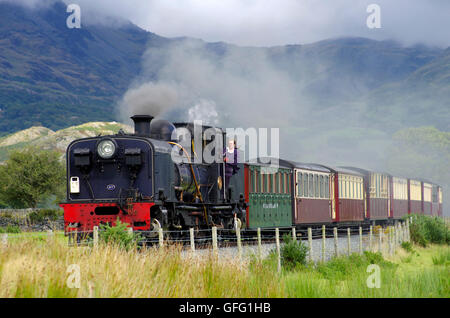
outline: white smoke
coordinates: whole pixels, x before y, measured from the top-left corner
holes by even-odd
[[[188,114],[189,122],[193,122],[196,120],[201,120],[204,124],[208,125],[217,126],[219,122],[218,119],[219,114],[216,109],[216,104],[214,101],[210,100],[201,99],[199,102],[188,110]]]

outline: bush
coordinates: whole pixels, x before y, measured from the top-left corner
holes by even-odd
[[[130,234],[127,229],[127,223],[122,223],[119,218],[117,218],[116,225],[111,227],[108,224],[104,225],[100,225],[99,240],[107,244],[111,244],[116,245],[127,250],[136,247],[140,239],[140,236],[136,234]]]
[[[329,261],[325,263],[318,263],[316,266],[316,270],[323,275],[324,278],[328,279],[343,280],[349,277],[354,273],[358,272],[365,271],[368,265],[372,264],[376,264],[386,269],[395,269],[396,265],[392,263],[387,261],[382,257],[381,253],[376,253],[365,251],[362,255],[354,253],[349,256],[342,256],[334,258]]]
[[[2,204],[15,208],[36,208],[38,204],[45,201],[52,196],[59,196],[64,193],[65,183],[65,167],[59,159],[60,155],[54,151],[46,151],[33,146],[19,151],[14,151],[10,153],[9,158],[3,165],[0,165],[0,200]]]
[[[20,233],[21,231],[19,226],[15,225],[9,225],[5,227],[0,227],[0,233]]]
[[[281,257],[281,265],[290,271],[300,265],[303,266],[307,263],[306,259],[308,252],[308,247],[301,242],[303,241],[294,241],[291,235],[286,234],[283,236],[284,246],[283,244],[280,251]]]
[[[54,221],[61,217],[64,213],[62,209],[42,209],[31,212],[31,213],[27,215],[31,223],[40,223],[46,220]]]
[[[409,242],[406,241],[401,243],[401,247],[406,251],[410,253],[414,253],[415,252],[413,248],[412,249],[412,244]]]
[[[441,218],[422,215],[414,215],[412,224],[410,226],[411,240],[415,243],[425,247],[430,243],[441,244],[450,244],[450,231],[445,224],[444,220]]]

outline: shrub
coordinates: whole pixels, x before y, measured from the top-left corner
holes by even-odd
[[[31,212],[28,216],[28,217],[31,223],[38,223],[42,222],[46,220],[54,221],[56,220],[63,215],[63,210],[61,209],[42,209]]]
[[[65,168],[59,159],[60,155],[56,152],[43,150],[36,147],[30,147],[25,149],[11,152],[7,161],[2,165],[0,165],[0,200],[2,204],[15,208],[36,208],[38,204],[45,201],[50,197],[55,195],[59,196],[64,193],[65,181]]]
[[[0,233],[20,233],[21,231],[19,226],[15,225],[9,225],[5,227],[0,227]]]
[[[127,250],[136,247],[136,246],[140,239],[140,236],[136,234],[130,234],[127,230],[127,223],[122,223],[119,218],[117,218],[116,225],[111,227],[108,224],[104,225],[105,224],[100,225],[99,239],[103,242],[107,244],[111,244],[116,245]]]
[[[411,238],[413,242],[422,246],[425,247],[430,243],[441,244],[450,244],[450,231],[445,224],[444,220],[441,218],[422,215],[414,215],[413,221],[410,227]]]
[[[342,256],[334,258],[329,261],[325,263],[318,263],[315,269],[327,279],[343,280],[355,273],[365,271],[368,265],[372,264],[376,264],[386,269],[395,269],[396,265],[392,263],[387,261],[382,257],[381,253],[376,253],[365,251],[362,255],[354,253],[349,256]]]
[[[409,242],[406,241],[401,243],[401,247],[406,251],[410,253],[414,253],[414,249],[412,248],[412,244]]]
[[[281,255],[281,262],[282,266],[289,270],[293,269],[299,265],[303,266],[306,265],[306,259],[308,251],[308,247],[300,241],[294,241],[291,235],[286,234],[282,237],[285,244],[281,247],[280,253]]]

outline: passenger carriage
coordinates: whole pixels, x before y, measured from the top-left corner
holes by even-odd
[[[365,200],[366,208],[366,218],[372,221],[389,219],[390,215],[390,203],[391,205],[390,194],[389,180],[391,177],[389,174],[371,171],[359,168],[351,167],[347,167],[347,169],[354,170],[364,175],[364,187],[366,196]]]
[[[294,163],[294,178],[295,182],[294,203],[294,224],[318,224],[337,222],[336,205],[336,199],[334,181],[334,171],[327,167],[315,164],[308,164]]]
[[[334,180],[334,185],[336,200],[336,222],[363,222],[367,216],[366,203],[365,205],[364,174],[353,169],[349,169],[341,167],[332,169],[335,171]]]
[[[261,163],[258,159],[258,163],[245,163],[245,198],[248,203],[246,220],[248,228],[252,229],[261,228],[288,227],[292,227],[292,168],[290,163],[280,159],[278,167],[273,167],[268,164]]]

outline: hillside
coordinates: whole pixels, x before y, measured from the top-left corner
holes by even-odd
[[[64,156],[67,147],[73,140],[81,138],[92,137],[100,135],[109,135],[117,133],[121,128],[126,132],[133,132],[132,128],[123,124],[115,122],[90,122],[81,125],[70,127],[56,131],[53,131],[44,127],[32,127],[6,136],[0,139],[0,162],[6,160],[10,151],[15,150],[22,149],[28,146],[36,146],[41,149],[50,150],[55,150]]]
[[[157,80],[162,76],[171,48],[187,40],[194,41],[201,47],[201,56],[207,58],[210,64],[219,67],[227,62],[230,52],[238,54],[242,62],[234,61],[234,65],[242,63],[242,74],[245,76],[255,56],[263,54],[268,56],[271,68],[288,76],[297,94],[294,99],[308,102],[314,112],[307,115],[320,120],[324,111],[331,117],[338,117],[344,112],[362,112],[364,123],[373,122],[376,130],[393,132],[410,126],[433,125],[442,130],[448,130],[450,120],[449,63],[450,49],[431,48],[424,46],[404,47],[392,41],[378,41],[362,38],[330,39],[311,44],[261,48],[239,47],[225,43],[211,43],[184,38],[168,39],[142,29],[128,22],[117,25],[93,24],[82,25],[82,29],[68,29],[65,24],[67,15],[65,4],[57,2],[50,6],[37,9],[30,9],[9,3],[0,2],[0,136],[35,126],[41,126],[56,130],[91,121],[108,121],[117,120],[116,103],[136,79]],[[190,60],[189,56],[180,55],[180,65]],[[150,54],[153,58],[150,62],[144,61]],[[226,107],[218,102],[218,108]],[[345,115],[341,123],[347,123]],[[233,98],[226,103],[234,103]]]

